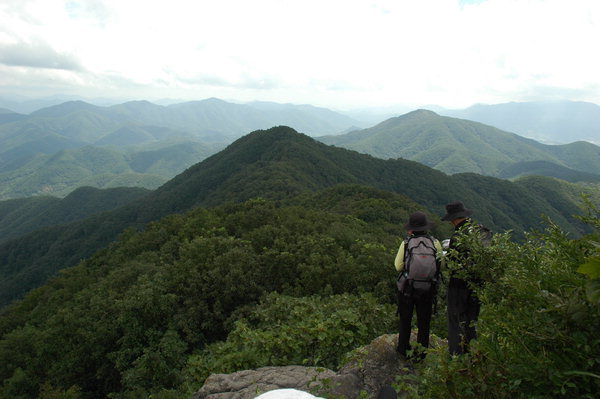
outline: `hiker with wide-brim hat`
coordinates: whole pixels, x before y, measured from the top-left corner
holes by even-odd
[[[476,325],[480,311],[480,302],[471,284],[476,283],[472,278],[458,277],[451,272],[447,294],[448,330],[448,343],[450,355],[459,355],[469,351],[469,342],[477,338]],[[447,261],[464,270],[473,271],[476,267],[472,261],[469,248],[462,241],[464,236],[475,233],[479,235],[481,230],[489,230],[483,226],[474,222],[470,217],[474,212],[470,209],[466,208],[461,201],[454,201],[445,206],[446,213],[441,219],[452,223],[454,227],[454,232],[450,239],[448,250]]]
[[[430,230],[434,227],[434,223],[429,221],[425,213],[418,211],[410,215],[407,223],[405,223],[404,227],[407,231],[418,232],[426,232]]]
[[[446,214],[442,218],[442,220],[447,221],[452,221],[458,219],[465,218],[471,216],[473,212],[471,209],[466,209],[461,201],[455,201],[446,205]]]
[[[407,238],[403,240],[399,248],[394,264],[398,274],[398,300],[399,330],[397,352],[405,359],[411,358],[420,359],[426,354],[422,351],[416,354],[412,349],[410,342],[412,317],[415,310],[417,315],[417,341],[422,348],[427,348],[429,344],[430,324],[437,292],[439,275],[441,266],[441,255],[443,251],[440,242],[429,234],[434,225],[423,212],[418,211],[411,214],[408,221],[404,226],[408,233]],[[426,259],[422,262],[414,261],[415,258]]]

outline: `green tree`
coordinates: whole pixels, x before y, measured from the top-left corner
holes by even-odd
[[[314,296],[298,298],[274,294],[270,294],[246,316],[236,321],[235,326],[225,341],[210,344],[201,354],[190,356],[186,371],[189,385],[198,388],[210,373],[223,373],[268,366],[299,364],[337,369],[350,351],[369,342],[376,337],[394,330],[393,306],[378,303],[372,295],[366,294],[357,296],[353,295]]]

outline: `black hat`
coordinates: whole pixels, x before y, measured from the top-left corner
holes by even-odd
[[[461,201],[455,201],[450,203],[445,206],[446,210],[446,215],[441,219],[447,221],[451,221],[458,218],[469,217],[473,212],[471,209],[466,209]]]
[[[408,222],[404,226],[405,229],[413,231],[426,231],[431,229],[434,224],[428,221],[426,215],[422,212],[418,211],[411,214]]]

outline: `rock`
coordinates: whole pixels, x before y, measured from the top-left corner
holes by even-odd
[[[246,370],[228,374],[211,374],[200,390],[194,395],[194,399],[251,399],[261,394],[275,389],[290,388],[306,391],[315,391],[321,389],[322,384],[335,376],[335,372],[325,368],[294,366],[285,366],[281,367],[265,367],[254,370]]]
[[[194,395],[193,399],[252,399],[266,392],[283,389],[293,389],[312,393],[318,396],[333,397],[358,398],[363,392],[369,398],[377,398],[383,387],[387,389],[397,376],[407,372],[406,364],[400,360],[396,352],[397,334],[388,334],[376,338],[368,345],[354,351],[349,361],[337,372],[325,368],[296,366],[270,367],[265,367],[254,370],[246,370],[228,374],[212,374],[205,382],[201,389]]]
[[[401,360],[396,351],[398,334],[387,334],[379,337],[373,340],[369,345],[360,348],[355,351],[352,359],[338,371],[338,376],[350,375],[356,375],[361,382],[361,390],[365,390],[369,398],[376,398],[383,387],[392,383],[396,376],[406,373],[407,367],[406,363]]]
[[[322,399],[324,398],[319,398],[306,392],[293,389],[277,389],[265,393],[258,396],[254,399]]]

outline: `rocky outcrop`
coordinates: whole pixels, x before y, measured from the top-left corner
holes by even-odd
[[[399,375],[406,372],[407,364],[400,360],[396,352],[397,334],[390,334],[378,337],[369,344],[354,351],[351,360],[336,372],[325,368],[296,366],[270,367],[241,371],[230,374],[214,374],[209,377],[201,389],[194,395],[194,399],[251,399],[265,392],[277,389],[290,388],[310,392],[318,396],[356,398],[364,392],[368,398],[376,398],[382,387],[387,386]]]

